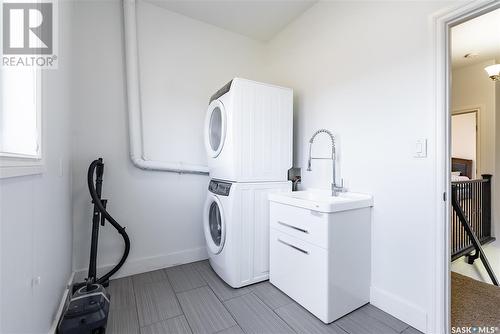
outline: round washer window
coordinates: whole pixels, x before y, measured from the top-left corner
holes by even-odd
[[[212,202],[212,203],[209,210],[209,228],[211,237],[213,241],[216,246],[220,246],[222,237],[222,224],[220,211],[217,203],[216,202]]]
[[[216,107],[212,112],[210,119],[210,123],[209,128],[210,133],[209,137],[210,145],[213,151],[217,151],[218,150],[221,143],[222,133],[222,112],[220,108]]]

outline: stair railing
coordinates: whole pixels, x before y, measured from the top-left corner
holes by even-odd
[[[452,185],[452,206],[456,213],[460,221],[462,226],[466,232],[475,250],[474,254],[467,256],[467,262],[471,264],[478,258],[480,258],[491,280],[494,285],[499,286],[499,282],[486,256],[479,240],[474,232],[471,227],[463,211],[458,198],[459,194],[457,185]]]

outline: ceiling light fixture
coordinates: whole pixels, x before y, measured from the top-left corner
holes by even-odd
[[[494,81],[500,81],[500,64],[494,64],[496,65],[492,65],[485,67],[485,71],[487,72],[489,77]]]

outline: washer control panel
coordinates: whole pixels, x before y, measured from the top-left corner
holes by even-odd
[[[211,180],[209,184],[208,190],[213,193],[218,195],[227,196],[228,196],[230,191],[231,185],[231,183],[219,181]]]

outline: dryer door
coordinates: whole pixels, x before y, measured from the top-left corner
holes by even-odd
[[[224,106],[221,101],[217,100],[213,100],[210,104],[207,111],[205,122],[205,142],[206,150],[209,156],[213,158],[217,157],[223,149],[226,133],[226,119],[227,121],[226,112]]]
[[[226,229],[223,209],[220,201],[216,196],[210,193],[205,204],[204,215],[204,232],[207,245],[208,249],[214,254],[217,254],[221,252],[224,246],[225,241]]]

